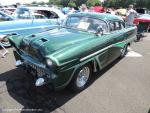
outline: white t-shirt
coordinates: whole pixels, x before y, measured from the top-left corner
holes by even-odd
[[[138,13],[133,9],[129,9],[131,10],[128,10],[126,14],[127,18],[127,25],[133,25],[134,18],[138,16]]]

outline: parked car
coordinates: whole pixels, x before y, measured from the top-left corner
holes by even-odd
[[[10,15],[12,15],[16,9],[17,8],[10,7],[6,7],[8,8],[0,8],[0,11],[2,11],[7,14]]]
[[[3,21],[7,21],[14,20],[14,18],[6,14],[1,11],[0,12],[0,22]]]
[[[60,19],[58,20],[63,20],[65,19],[65,15],[58,9],[57,8],[43,7],[39,7],[27,6],[29,7],[25,6],[21,6],[23,7],[19,7],[14,13],[13,16],[18,19],[49,19],[53,20],[51,19],[55,20]]]
[[[148,14],[149,12],[149,10],[145,8],[136,8],[137,13],[142,14]]]
[[[68,16],[66,20],[64,21],[63,25],[51,30],[41,33],[37,33],[33,35],[25,36],[13,36],[9,37],[9,41],[13,46],[15,48],[14,53],[16,60],[16,66],[20,66],[35,76],[35,86],[40,86],[50,84],[49,86],[53,86],[56,90],[61,89],[69,85],[73,91],[80,91],[84,89],[89,82],[93,72],[95,72],[102,69],[113,61],[119,57],[123,57],[126,53],[128,47],[136,37],[137,28],[132,26],[125,26],[125,24],[120,17],[113,15],[108,14],[92,13],[75,13],[77,14],[72,14]]]
[[[1,44],[5,47],[7,47],[11,46],[11,45],[8,40],[8,36],[13,35],[23,35],[27,34],[26,35],[34,33],[42,32],[48,29],[50,29],[56,26],[57,26],[58,23],[51,20],[45,19],[36,19],[32,20],[20,20],[6,21],[0,22],[0,35],[3,35],[3,39],[1,39]]]

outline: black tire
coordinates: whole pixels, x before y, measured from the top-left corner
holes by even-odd
[[[121,53],[120,57],[122,58],[125,57],[126,53],[127,55],[129,45],[128,44],[126,45],[121,49]]]
[[[79,92],[86,88],[86,87],[88,84],[90,80],[92,72],[92,69],[90,64],[87,64],[83,66],[76,70],[76,71],[69,85],[69,86],[71,90],[71,91],[75,92]],[[90,70],[89,71],[89,75],[85,84],[80,86],[79,87],[78,81],[81,81],[78,79],[80,74],[81,73],[83,72],[80,72],[86,69]]]

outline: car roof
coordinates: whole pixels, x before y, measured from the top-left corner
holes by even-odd
[[[104,13],[99,13],[89,12],[87,13],[83,12],[79,12],[81,13],[76,13],[69,15],[72,16],[82,16],[94,18],[98,18],[106,21],[117,20],[123,21],[124,20],[120,17],[116,15]]]
[[[7,7],[2,7],[4,8],[0,8],[1,9],[14,9],[15,10],[17,8]]]
[[[50,10],[55,8],[48,7],[44,7],[32,6],[22,6],[18,8],[23,8],[31,10]],[[57,10],[56,7],[55,9]]]

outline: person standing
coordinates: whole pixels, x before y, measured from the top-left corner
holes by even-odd
[[[82,4],[81,7],[81,12],[88,12],[88,8],[87,8],[86,4]]]
[[[138,13],[133,9],[133,5],[129,5],[129,8],[126,14],[127,18],[127,25],[132,25],[130,26],[134,25],[133,22],[134,22],[134,18],[138,16]]]

